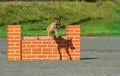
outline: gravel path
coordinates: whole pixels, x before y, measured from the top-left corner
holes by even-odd
[[[7,41],[6,38],[0,38],[0,76],[120,76],[120,38],[118,37],[81,37],[81,60],[79,61],[7,61],[7,49],[6,45]]]

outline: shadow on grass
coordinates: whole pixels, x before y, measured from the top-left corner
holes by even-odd
[[[91,18],[89,17],[81,20],[79,20],[76,22],[71,23],[70,25],[74,25],[87,22],[91,20],[97,20],[95,19],[99,20],[103,18],[100,17],[96,18]]]

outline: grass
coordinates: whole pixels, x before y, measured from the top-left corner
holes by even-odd
[[[95,20],[90,21],[82,24],[85,26],[83,26],[81,25],[82,30],[81,28],[81,35],[83,36],[87,36],[85,35],[90,36],[119,36],[120,34],[120,26],[119,25],[120,23],[115,22],[113,23],[111,22],[106,25],[107,24],[102,22],[104,21]]]
[[[28,25],[26,24],[24,25],[22,25],[22,36],[47,36],[46,28],[42,28],[42,27],[30,30],[28,30],[32,27],[29,27],[29,23]],[[60,28],[58,33],[60,36],[64,36],[65,34],[65,28],[61,28],[61,30]],[[37,25],[34,25],[35,28]]]
[[[7,35],[7,28],[4,24],[4,26],[0,26],[0,37],[6,37]]]
[[[61,5],[57,1],[56,3],[50,2],[45,3],[39,2],[15,2],[17,3],[11,2],[13,3],[0,3],[0,37],[6,37],[7,35],[7,25],[12,24],[14,25],[15,24],[19,23],[22,27],[22,36],[43,36],[47,35],[46,30],[47,26],[53,21],[54,17],[62,16],[62,19],[61,24],[62,22],[61,28],[59,31],[59,35],[65,35],[65,26],[68,25],[80,25],[81,27],[81,36],[112,36],[116,35],[119,36],[120,34],[120,3],[106,2],[86,3],[88,2],[78,2],[76,5],[76,2],[62,2]]]

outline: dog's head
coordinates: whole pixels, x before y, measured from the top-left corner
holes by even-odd
[[[56,28],[59,29],[61,24],[60,25],[61,18],[57,19],[59,18],[55,18],[54,23],[56,24]]]

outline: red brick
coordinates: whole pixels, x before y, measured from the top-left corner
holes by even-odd
[[[11,47],[15,45],[16,44],[10,44],[9,42],[8,47]]]
[[[47,57],[47,55],[41,55],[37,56],[37,59],[46,59]]]
[[[51,38],[48,42],[47,40],[47,36],[41,37],[40,36],[38,41],[38,37],[28,37],[28,39],[24,40],[22,40],[22,54],[23,53],[22,57],[24,57],[21,59],[26,60],[32,60],[30,59],[35,60],[58,60],[60,59],[59,56],[60,55],[58,50],[57,47],[59,45],[58,49],[59,48],[63,48],[61,49],[60,49],[61,55],[63,60],[70,60],[69,53],[73,59],[74,58],[73,60],[77,59],[76,60],[80,59],[80,39],[79,41],[80,37],[80,26],[67,26],[66,30],[67,32],[67,38],[72,37],[73,37],[72,41],[72,45],[69,41],[67,44],[67,40],[68,39],[64,38],[66,41],[61,40],[57,40],[55,41],[52,36]],[[21,49],[19,46],[20,44],[21,43],[17,41],[17,39],[19,40],[21,39],[20,35],[16,35],[21,33],[17,33],[20,32],[20,27],[15,29],[12,28],[12,25],[8,31],[9,31],[8,37],[9,39],[8,41],[11,39],[11,42],[8,42],[9,44],[7,45],[9,45],[8,49],[8,53],[9,55],[13,53],[15,53],[15,51],[19,51],[18,54],[20,54],[21,52],[21,51],[17,49]],[[68,50],[69,54],[68,54],[66,49],[64,48],[67,48],[69,43],[70,46],[68,47],[72,47],[73,45],[75,48],[75,50],[70,50],[70,48]],[[15,43],[12,41],[12,38],[15,42],[16,39],[15,47],[16,46],[20,48],[12,47],[13,48],[9,47],[15,45],[11,43]],[[34,40],[27,40],[31,38],[34,38]],[[18,32],[16,33],[10,33],[12,32]],[[18,60],[20,60],[20,56],[18,58]],[[14,59],[18,57],[16,55],[16,57]],[[15,28],[14,25],[13,27]],[[12,56],[14,56],[13,54]],[[12,30],[14,31],[11,31]],[[26,56],[27,55],[29,56]]]
[[[28,60],[28,58],[26,58],[22,57],[22,61]]]
[[[38,40],[38,37],[36,36],[24,36],[23,39],[26,40]]]
[[[63,42],[60,40],[56,40],[58,41],[53,41],[53,44],[61,44]]]
[[[74,40],[72,40],[73,43],[80,42],[80,39],[76,40],[78,39]]]
[[[43,54],[52,54],[52,51],[51,50],[47,50],[43,49]]]
[[[31,54],[31,51],[22,51],[22,54]]]
[[[80,36],[80,34],[78,33],[69,33],[65,34],[68,36],[72,36],[72,37],[76,36]]]
[[[30,59],[33,61],[39,61],[43,59],[36,58],[34,59]]]
[[[15,31],[13,30],[7,30],[8,33],[13,32]]]
[[[67,29],[66,32],[73,32],[75,31],[71,30]]]
[[[43,42],[43,44],[52,44],[52,42],[50,41],[45,41],[47,42]]]
[[[13,50],[17,50],[21,48],[19,47],[8,47],[8,51],[9,49]]]
[[[60,58],[56,55],[48,55],[48,58],[51,59],[57,59]]]
[[[53,49],[50,47],[46,48],[43,48],[43,51],[51,51]]]
[[[13,36],[18,36],[22,33],[8,33],[8,36],[12,35]]]
[[[17,37],[21,38],[21,36],[19,35],[13,36],[15,35],[9,35],[6,37],[11,38]]]
[[[12,42],[17,43],[15,42],[20,42],[22,40],[8,40],[8,42]]]
[[[14,56],[12,57],[19,56],[21,55],[19,54],[9,54],[8,52],[8,56]]]
[[[71,56],[80,56],[79,52],[78,54],[71,54]]]
[[[33,59],[38,57],[35,56],[37,55],[28,55],[27,58],[33,58]]]
[[[36,45],[29,45],[28,43],[27,47],[32,48],[36,48]]]
[[[60,60],[60,58],[54,58],[56,59],[52,59],[55,60]]]
[[[42,51],[38,50],[34,50],[36,51],[32,51],[32,54],[42,54]]]
[[[73,52],[77,52],[81,50],[79,49],[75,49],[76,50]]]
[[[63,51],[62,54],[63,55],[68,55],[68,52],[67,51]]]
[[[72,38],[74,39],[80,39],[80,36],[76,36],[74,37]]]
[[[81,26],[79,25],[68,25],[65,27],[73,27],[71,28],[77,27],[77,28]]]
[[[75,49],[80,49],[80,47],[75,47]]]
[[[62,60],[69,60],[70,58],[70,57],[66,55],[67,56],[62,56]]]
[[[16,47],[21,47],[20,44],[15,44]]]
[[[8,28],[20,28],[22,26],[18,25],[8,25]]]
[[[75,53],[73,52],[77,49],[72,49],[68,48],[69,53]]]
[[[12,51],[19,52],[22,50],[20,49],[9,49],[8,47],[8,51]]]
[[[75,57],[74,60],[80,60],[80,57]]]
[[[57,45],[49,45],[47,46],[52,48],[54,47],[57,47]]]
[[[21,35],[16,35],[15,38],[21,38]]]
[[[8,51],[8,53],[22,53],[19,51]]]
[[[76,46],[80,46],[80,44],[73,44]]]
[[[15,36],[14,39],[18,40],[22,38]]]
[[[37,48],[47,47],[47,45],[43,45],[45,44],[41,45],[37,45]]]
[[[12,36],[9,36],[8,39],[14,39],[16,37]]]
[[[53,53],[54,54],[59,54],[59,51],[58,50],[54,50]]]
[[[9,61],[14,60],[14,57],[8,57],[8,59]]]
[[[31,48],[22,48],[22,51],[31,51]]]
[[[16,57],[15,60],[21,60],[21,57]]]
[[[79,35],[80,35],[80,32],[67,32],[67,35],[76,35],[74,36]]]
[[[80,33],[80,30],[73,30],[76,32]]]
[[[28,57],[26,55],[22,55],[22,59],[24,59]]]
[[[31,44],[33,42],[29,41],[22,40],[22,44]]]
[[[22,47],[21,45],[22,49],[27,49],[27,45],[22,45]]]
[[[17,33],[22,31],[20,30],[15,30],[16,33],[17,31]]]
[[[44,59],[43,57],[43,60],[54,60],[52,59],[46,58]]]
[[[35,42],[35,41],[31,43],[33,44],[42,44],[42,41],[37,41]]]
[[[52,52],[54,53],[52,54],[59,54],[59,52],[57,48],[53,48]]]

